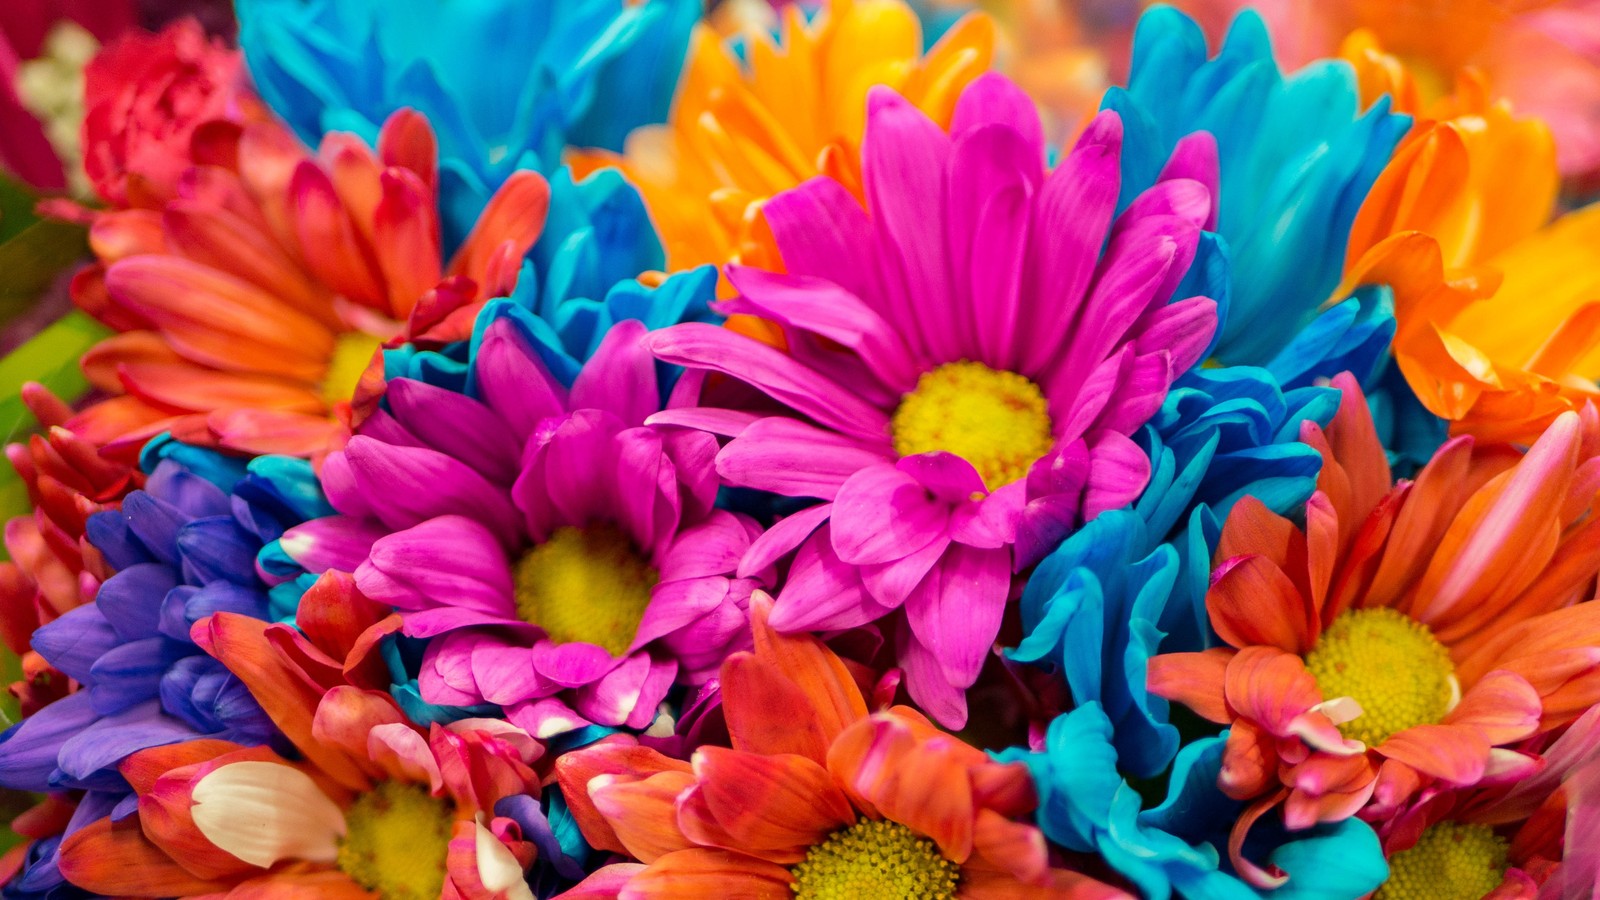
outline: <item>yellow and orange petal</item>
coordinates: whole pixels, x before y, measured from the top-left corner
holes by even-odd
[[[669,124],[634,133],[624,156],[584,150],[571,159],[577,173],[616,164],[639,189],[665,243],[669,269],[738,262],[781,271],[781,260],[759,211],[764,200],[817,175],[827,175],[860,192],[859,158],[869,88],[882,84],[894,89],[946,127],[962,88],[989,67],[994,50],[994,27],[987,17],[975,13],[959,22],[924,56],[920,23],[914,11],[901,0],[838,0],[809,23],[796,5],[785,9],[780,39],[758,32],[747,35],[743,62],[719,36],[704,26],[696,34]]]
[[[1383,283],[1394,289],[1397,328],[1394,350],[1398,365],[1426,409],[1451,423],[1452,432],[1492,441],[1531,443],[1559,414],[1600,398],[1595,378],[1600,375],[1600,275],[1589,262],[1600,235],[1600,206],[1583,209],[1548,223],[1559,184],[1553,140],[1541,121],[1517,117],[1480,74],[1465,72],[1452,95],[1423,104],[1423,117],[1375,184],[1352,228],[1343,291],[1360,284]],[[1345,48],[1368,85],[1405,91],[1406,67],[1379,49],[1369,35],[1356,35]]]
[[[257,122],[208,130],[185,177],[183,194],[158,208],[104,212],[95,219],[90,242],[100,262],[75,278],[72,292],[79,305],[121,332],[85,354],[84,369],[92,385],[113,397],[78,414],[68,427],[111,453],[132,456],[148,437],[168,429],[182,439],[252,453],[283,453],[316,457],[336,447],[348,429],[350,402],[379,345],[403,335],[420,338],[416,312],[441,290],[473,300],[509,290],[519,260],[540,233],[549,189],[536,173],[518,173],[495,195],[466,244],[446,265],[434,203],[436,155],[432,131],[419,114],[401,110],[386,123],[375,151],[347,134],[331,134],[312,157],[276,124]]]
[[[827,896],[903,895],[887,886],[917,883],[929,897],[1123,897],[1121,892],[1079,874],[1050,868],[1044,838],[1034,827],[1014,821],[1030,812],[1037,802],[1027,770],[1021,764],[1000,764],[905,707],[870,713],[844,664],[811,635],[779,635],[766,624],[772,601],[759,591],[751,603],[755,651],[733,655],[722,670],[723,700],[734,748],[701,747],[687,764],[619,737],[564,755],[556,762],[556,777],[589,844],[629,856],[646,865],[604,868],[576,891],[672,890],[671,896],[812,896],[815,890],[835,891]]]

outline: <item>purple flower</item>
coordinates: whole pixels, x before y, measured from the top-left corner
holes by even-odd
[[[613,327],[568,390],[552,375],[533,348],[527,312],[509,303],[495,303],[480,318],[467,395],[402,377],[388,383],[385,409],[367,420],[345,450],[329,457],[322,473],[330,501],[345,515],[311,522],[285,535],[281,550],[310,571],[351,570],[362,593],[399,610],[408,636],[430,639],[418,681],[424,701],[448,705],[499,704],[512,721],[542,738],[591,724],[644,728],[673,683],[699,684],[711,677],[727,654],[748,644],[747,601],[757,582],[733,574],[760,529],[747,517],[716,509],[715,439],[696,431],[645,427],[644,419],[661,408],[656,363],[645,348],[646,326],[628,319]]]
[[[1047,172],[1041,126],[1031,101],[1005,78],[993,74],[976,80],[959,100],[949,135],[891,90],[873,89],[863,150],[866,210],[842,184],[823,176],[774,198],[763,209],[782,253],[787,275],[731,266],[727,275],[739,293],[722,311],[760,316],[782,326],[788,353],[727,330],[687,323],[651,336],[650,347],[662,361],[735,378],[780,404],[779,410],[711,384],[700,408],[670,410],[650,422],[695,427],[732,439],[717,454],[716,469],[728,484],[823,501],[773,526],[745,561],[745,571],[760,569],[797,550],[771,622],[784,631],[849,629],[895,614],[890,623],[912,698],[947,727],[966,721],[964,689],[974,683],[999,629],[1014,573],[1032,565],[1086,519],[1134,500],[1149,477],[1149,461],[1129,437],[1159,408],[1172,381],[1201,359],[1216,329],[1216,304],[1202,296],[1171,302],[1211,214],[1216,155],[1208,140],[1184,142],[1159,180],[1116,219],[1122,128],[1115,113],[1099,114],[1054,172]],[[711,409],[718,389],[734,400]]]

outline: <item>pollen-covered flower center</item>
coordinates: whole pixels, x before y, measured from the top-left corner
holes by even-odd
[[[336,338],[334,348],[329,358],[327,371],[322,383],[322,394],[324,402],[330,408],[338,403],[350,401],[374,353],[383,343],[377,338],[364,332],[353,331],[342,333]]]
[[[620,529],[610,524],[597,524],[582,528],[568,526],[557,529],[549,539],[526,552],[515,567],[515,603],[521,620],[540,627],[558,644],[576,641],[599,645],[615,656],[626,654],[648,605],[659,576]]]
[[[337,866],[361,886],[386,900],[436,900],[440,895],[446,872],[446,860],[453,822],[452,807],[447,800],[431,796],[424,786],[385,781],[373,790],[358,797],[345,813],[346,834],[338,846]]]
[[[1359,704],[1363,714],[1339,727],[1344,736],[1375,746],[1405,728],[1440,722],[1460,696],[1449,653],[1425,625],[1392,609],[1376,608],[1344,612],[1332,622],[1304,660],[1326,700],[1349,696]]]
[[[841,830],[809,849],[804,860],[790,869],[795,879],[793,890],[798,900],[846,900],[871,897],[889,900],[954,900],[959,879],[959,866],[942,856],[935,842],[896,822],[864,820]]]
[[[916,388],[904,396],[891,421],[891,432],[896,452],[902,456],[943,450],[961,456],[975,467],[990,490],[1024,478],[1031,464],[1049,452],[1054,438],[1046,400],[1038,386],[1021,375],[966,360],[943,365],[921,375]]]
[[[1373,895],[1375,900],[1452,900],[1484,897],[1500,885],[1507,867],[1508,841],[1494,833],[1489,826],[1446,821],[1429,827],[1413,847],[1395,854],[1390,860],[1390,879]]]

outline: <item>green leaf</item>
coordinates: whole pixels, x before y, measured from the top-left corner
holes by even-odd
[[[65,269],[83,258],[88,248],[85,229],[78,225],[51,220],[40,220],[29,225],[10,239],[0,244],[0,324],[10,321],[29,309],[38,298]]]

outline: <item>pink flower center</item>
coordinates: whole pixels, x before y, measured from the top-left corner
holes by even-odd
[[[444,885],[447,852],[453,825],[452,805],[445,799],[433,797],[424,786],[385,781],[372,790],[359,796],[346,811],[346,835],[339,843],[337,866],[359,884],[386,900],[437,900]]]
[[[971,463],[991,491],[1025,477],[1032,464],[1050,451],[1054,439],[1045,395],[1035,383],[1014,372],[992,369],[981,363],[964,360],[943,365],[921,375],[915,389],[904,396],[890,423],[895,450],[902,456],[939,451],[954,453]]]
[[[1390,608],[1376,608],[1345,611],[1330,624],[1304,659],[1325,700],[1351,696],[1361,707],[1361,715],[1339,727],[1344,736],[1375,747],[1404,728],[1440,722],[1459,699],[1459,688],[1448,649],[1441,644],[1426,625]]]
[[[651,591],[660,577],[621,530],[608,522],[581,528],[568,526],[557,529],[548,539],[525,553],[515,569],[515,602],[520,617],[529,624],[540,626],[557,643],[577,641],[598,645],[617,657],[626,654],[650,601]]]

